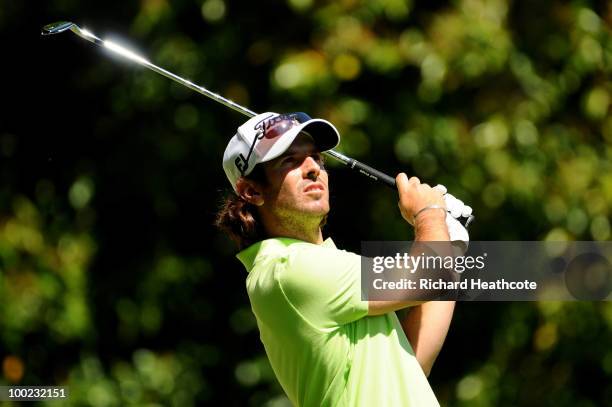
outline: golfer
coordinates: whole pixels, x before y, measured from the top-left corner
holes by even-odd
[[[223,159],[223,167],[235,193],[227,198],[217,217],[217,225],[238,243],[240,251],[237,256],[248,271],[246,287],[265,350],[278,380],[294,406],[439,406],[427,378],[445,339],[453,313],[454,302],[366,301],[361,300],[361,256],[336,248],[331,238],[323,239],[322,229],[330,210],[328,177],[321,153],[339,144],[339,134],[330,122],[312,118],[302,113],[290,114],[263,113],[250,119],[240,127],[227,146]],[[396,178],[401,216],[415,229],[415,241],[448,241],[450,236],[443,186],[433,188],[401,173]],[[409,307],[409,311],[400,323],[395,311]],[[464,213],[464,204],[454,198],[454,209]],[[360,201],[360,190],[356,188],[354,200]],[[467,241],[467,232],[456,222],[461,231]]]

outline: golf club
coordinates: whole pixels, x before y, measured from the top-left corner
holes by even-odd
[[[71,22],[62,21],[45,25],[42,29],[41,35],[49,35],[61,33],[69,30],[80,37],[97,45],[107,49],[123,57],[152,70],[199,93],[249,117],[254,117],[256,113],[228,99],[162,68],[152,63],[145,58],[109,40],[103,40],[98,37],[89,31]],[[341,162],[350,168],[356,170],[374,181],[378,181],[394,189],[396,188],[396,183],[394,178],[384,173],[334,150],[328,150],[325,154]],[[464,223],[466,228],[475,217],[471,214]]]

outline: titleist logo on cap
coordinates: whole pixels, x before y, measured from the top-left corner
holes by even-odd
[[[266,132],[276,124],[286,120],[291,121],[296,121],[294,115],[286,114],[282,114],[275,116],[269,116],[256,123],[254,126],[254,129],[257,133],[256,139],[260,139],[263,137],[270,138],[274,138],[278,136],[283,133],[276,133],[270,132],[269,134]]]

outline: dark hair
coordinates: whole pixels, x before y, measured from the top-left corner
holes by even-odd
[[[233,191],[225,198],[216,216],[215,225],[222,231],[226,233],[238,246],[240,251],[259,241],[265,239],[265,231],[261,222],[256,206],[248,202]],[[267,181],[263,167],[260,165],[256,165],[251,173],[246,178],[254,181],[265,186]]]

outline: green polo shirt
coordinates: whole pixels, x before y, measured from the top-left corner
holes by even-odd
[[[260,333],[260,337],[277,378],[294,406],[379,406],[418,407],[439,405],[406,337],[395,313],[368,317],[368,301],[361,301],[360,282],[361,256],[335,248],[333,240],[327,239],[321,246],[287,238],[273,238],[256,243],[237,255],[249,273],[246,281],[247,291]]]

